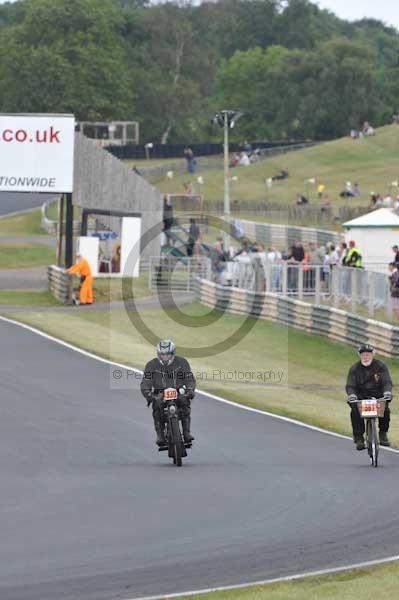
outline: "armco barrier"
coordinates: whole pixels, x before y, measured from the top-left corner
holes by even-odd
[[[41,226],[47,233],[51,235],[56,236],[58,232],[58,222],[54,220],[49,219],[47,216],[47,211],[49,207],[55,200],[53,199],[45,201],[41,207]],[[79,233],[81,224],[79,220],[74,220],[73,225],[73,231],[75,234]]]
[[[66,303],[70,302],[72,295],[72,276],[63,269],[54,265],[52,265],[47,267],[48,273],[48,285],[49,291],[53,294],[55,298],[61,302]]]
[[[245,237],[263,244],[267,247],[270,246],[275,246],[286,249],[290,247],[296,239],[306,244],[312,242],[316,243],[318,247],[325,246],[328,242],[332,242],[335,246],[344,241],[344,236],[338,232],[311,228],[255,222],[246,220],[240,220]]]
[[[399,358],[399,327],[354,315],[342,310],[308,303],[266,292],[250,292],[237,288],[224,286],[202,279],[196,279],[196,291],[197,299],[204,305],[234,314],[252,315],[257,318],[279,322],[307,332],[313,335],[322,335],[334,340],[355,346],[366,341],[372,344],[381,355]]]

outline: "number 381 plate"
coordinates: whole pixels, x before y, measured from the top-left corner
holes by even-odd
[[[370,417],[370,418],[379,416],[378,415],[378,411],[377,402],[378,401],[369,399],[370,400],[362,400],[361,405],[361,409],[362,417]]]

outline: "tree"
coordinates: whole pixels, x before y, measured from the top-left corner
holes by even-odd
[[[63,112],[73,112],[79,120],[104,120],[128,118],[132,113],[132,93],[125,62],[125,46],[119,32],[123,25],[120,14],[111,0],[28,0],[23,4],[24,10],[17,23],[3,29],[0,45],[0,103],[3,111]]]

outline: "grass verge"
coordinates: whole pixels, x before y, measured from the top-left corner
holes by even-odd
[[[255,586],[234,590],[216,592],[200,595],[180,596],[178,600],[220,600],[349,600],[372,600],[381,595],[382,589],[384,598],[396,599],[399,582],[398,563],[390,563],[385,565],[364,569],[357,569],[333,575],[304,578],[299,580]]]
[[[140,311],[141,319],[157,338],[173,337],[179,349],[189,346],[203,350],[203,356],[189,357],[199,388],[260,409],[298,419],[334,431],[350,434],[349,412],[345,400],[344,388],[348,369],[357,359],[354,349],[321,337],[313,337],[305,333],[270,322],[250,319],[248,323],[254,327],[233,347],[213,356],[209,349],[214,344],[223,343],[243,325],[244,319],[240,316],[224,314],[216,323],[201,327],[192,327],[209,311],[198,303],[183,308],[190,325],[181,325],[176,321],[182,314],[173,309],[168,315],[161,310],[148,308]],[[138,330],[137,315],[122,310],[109,312],[77,312],[72,315],[34,312],[16,314],[15,318],[106,358],[141,368],[154,354],[153,344],[143,339]],[[399,418],[393,409],[390,434],[394,444],[399,447]],[[398,382],[397,363],[391,359],[384,359],[390,368],[394,381]]]
[[[55,256],[55,249],[50,246],[42,244],[2,243],[4,244],[0,244],[0,268],[5,269],[25,268],[46,265],[53,263]]]
[[[50,292],[46,291],[16,290],[0,290],[0,305],[42,306],[59,306],[59,302],[54,298]]]
[[[95,278],[93,285],[94,297],[96,302],[106,302],[128,300],[134,297],[136,299],[144,298],[152,296],[153,292],[148,287],[148,273],[141,273],[138,278]],[[130,284],[126,288],[122,288],[123,282],[127,282]],[[126,293],[126,289],[128,289],[128,293]]]
[[[40,208],[35,209],[35,210],[8,217],[0,218],[0,235],[7,236],[18,236],[41,235],[46,235],[44,231],[41,227],[41,217]]]

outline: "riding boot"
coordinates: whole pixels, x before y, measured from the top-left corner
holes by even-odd
[[[156,433],[157,435],[156,444],[159,446],[165,446],[166,442],[164,434],[164,427],[161,419],[159,415],[153,415],[154,424]]]
[[[190,432],[191,419],[190,416],[183,416],[181,420],[182,422],[183,435],[185,443],[190,443],[195,440],[194,439]]]

